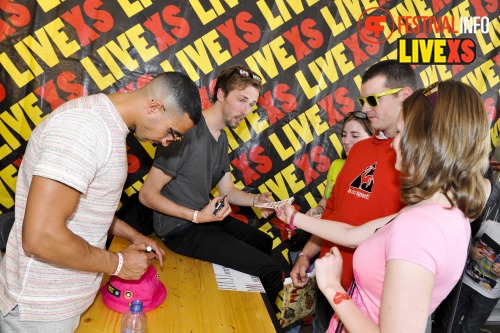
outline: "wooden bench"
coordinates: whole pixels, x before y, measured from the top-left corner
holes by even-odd
[[[270,304],[265,294],[251,292],[227,291],[218,289],[211,263],[179,255],[167,249],[162,242],[154,236],[155,240],[165,249],[164,268],[159,267],[158,261],[154,263],[162,281],[167,289],[167,297],[161,306],[146,313],[148,318],[148,333],[167,332],[181,333],[188,332],[257,332],[261,333],[281,331],[279,324],[274,315],[270,314]],[[122,314],[109,309],[103,303],[99,292],[92,305],[82,316],[76,333],[119,333]],[[110,245],[110,251],[118,252],[128,246],[129,242],[116,236]],[[110,276],[104,276],[103,284],[108,280]]]

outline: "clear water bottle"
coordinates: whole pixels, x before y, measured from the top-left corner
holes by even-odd
[[[146,333],[147,318],[145,313],[143,311],[143,304],[141,300],[134,300],[130,306],[130,311],[124,314],[122,319],[121,326],[121,333]]]

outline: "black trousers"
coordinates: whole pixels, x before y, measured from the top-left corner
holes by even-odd
[[[224,266],[259,277],[269,299],[274,308],[278,293],[283,289],[281,268],[271,256],[272,248],[272,239],[263,232],[250,225],[228,216],[225,220],[218,222],[194,224],[179,232],[162,237],[163,242],[171,251],[190,257],[204,260]]]

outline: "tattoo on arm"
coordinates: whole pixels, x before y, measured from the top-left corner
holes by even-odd
[[[350,298],[348,294],[344,292],[337,292],[334,296],[333,300],[334,304],[339,304],[344,300],[349,300]]]

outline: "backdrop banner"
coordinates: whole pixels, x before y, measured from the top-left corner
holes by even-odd
[[[484,0],[411,0],[401,1],[379,0],[258,0],[254,1],[220,0],[201,1],[99,0],[0,0],[0,213],[13,210],[17,175],[27,142],[34,127],[59,105],[74,98],[100,92],[108,93],[132,91],[141,87],[159,72],[176,70],[186,73],[198,86],[204,108],[208,107],[216,77],[222,68],[236,64],[247,65],[263,78],[263,90],[256,107],[237,129],[227,129],[232,174],[236,186],[254,193],[271,191],[277,201],[293,196],[298,207],[304,212],[319,201],[324,191],[324,181],[330,164],[341,153],[340,130],[344,115],[360,108],[357,102],[362,74],[371,65],[382,59],[395,59],[414,64],[421,88],[435,81],[453,78],[469,84],[479,90],[491,122],[491,148],[496,148],[500,126],[497,115],[500,84],[500,23],[498,1]],[[120,206],[137,205],[137,200],[132,200],[138,193],[150,168],[156,149],[149,143],[140,143],[132,134],[127,138],[129,171]],[[269,222],[261,227],[275,238],[275,248],[287,258],[287,249],[279,233],[272,232]]]

